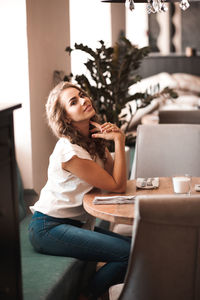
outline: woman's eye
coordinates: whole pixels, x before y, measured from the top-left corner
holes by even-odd
[[[70,105],[75,105],[76,104],[76,100],[74,100],[70,102]]]
[[[88,96],[84,93],[80,93],[80,97],[83,98]]]

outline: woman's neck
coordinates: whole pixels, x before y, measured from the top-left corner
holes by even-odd
[[[80,123],[74,123],[73,125],[81,134],[82,135],[85,137],[88,137],[89,135],[89,122],[82,122]]]

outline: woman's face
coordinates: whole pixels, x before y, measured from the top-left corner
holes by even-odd
[[[80,122],[87,120],[89,120],[95,115],[95,111],[93,107],[90,98],[83,92],[75,88],[71,87],[62,91],[61,95],[60,96],[62,102],[66,110],[67,115],[70,119],[71,121],[75,123]]]

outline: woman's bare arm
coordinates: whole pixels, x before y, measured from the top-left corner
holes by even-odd
[[[106,160],[104,164],[104,168],[111,176],[113,172],[114,162],[114,161],[108,149],[106,147]]]
[[[62,164],[63,169],[70,172],[74,174],[78,177],[84,180],[90,184],[98,188],[113,192],[125,192],[126,188],[126,184],[127,180],[126,175],[125,147],[125,141],[124,134],[116,127],[116,131],[105,130],[106,126],[102,126],[101,132],[93,134],[93,138],[103,138],[109,140],[113,140],[115,144],[115,159],[113,163],[109,152],[108,157],[108,161],[105,169],[104,169],[94,162],[86,159],[82,159],[75,156],[69,161]]]

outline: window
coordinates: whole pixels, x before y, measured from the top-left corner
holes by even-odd
[[[111,43],[110,8],[110,4],[103,4],[98,0],[70,0],[70,33],[71,45],[72,49],[75,43],[82,43],[89,46],[94,49],[99,46],[98,41],[103,39],[109,46]],[[87,55],[80,51],[76,51],[71,53],[71,70],[74,75],[84,73],[87,71],[83,63],[87,60]]]

